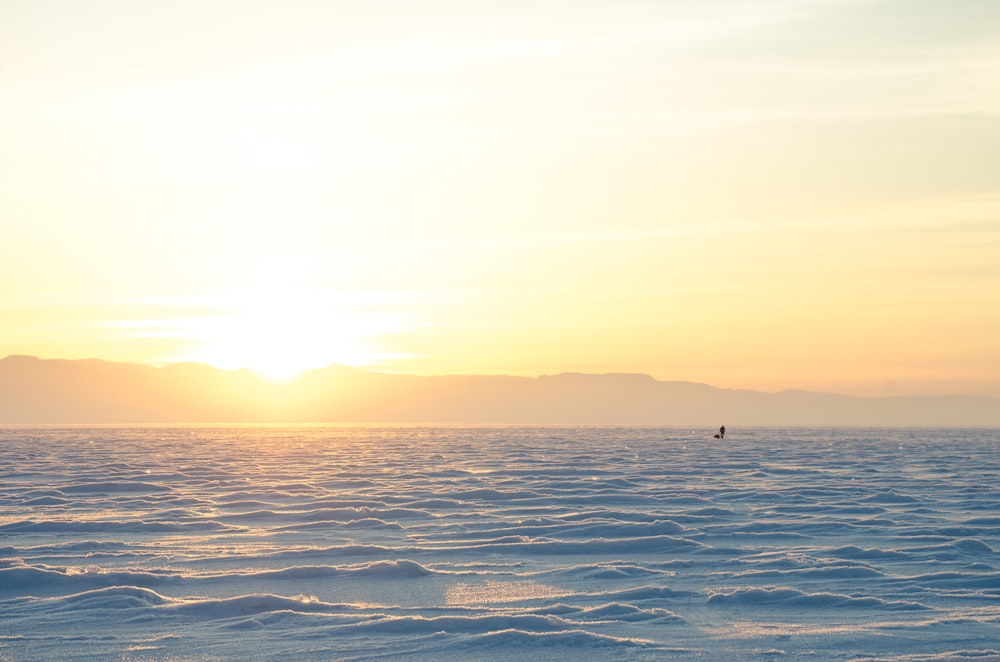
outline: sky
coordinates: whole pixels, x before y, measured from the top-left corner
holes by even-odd
[[[364,0],[0,0],[0,353],[152,363],[199,361],[225,368],[247,367],[278,378],[335,363],[419,375],[641,372],[660,378],[768,391],[796,388],[866,395],[963,393],[1000,396],[1000,3],[993,0],[504,0]]]

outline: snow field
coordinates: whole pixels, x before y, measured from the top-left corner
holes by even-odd
[[[0,660],[357,660],[594,659],[651,660],[1000,660],[1000,434],[997,430],[734,429],[720,442],[710,432],[654,428],[398,427],[13,428],[0,431]]]

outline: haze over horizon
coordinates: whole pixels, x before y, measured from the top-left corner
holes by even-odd
[[[584,378],[622,377],[629,378],[647,378],[657,382],[702,386],[722,391],[741,391],[772,395],[781,393],[796,392],[866,399],[881,399],[907,396],[896,393],[886,393],[874,395],[859,395],[835,391],[823,391],[792,387],[770,391],[761,389],[743,388],[730,388],[702,381],[663,379],[645,372],[626,372],[622,371],[590,372],[575,370],[555,371],[529,375],[504,373],[442,373],[422,374],[363,367],[337,362],[326,365],[306,368],[285,374],[272,373],[246,366],[228,368],[216,366],[204,361],[177,361],[156,364],[126,361],[119,361],[95,357],[78,358],[44,357],[28,354],[12,354],[0,358],[0,365],[4,361],[25,361],[29,363],[80,365],[95,363],[117,366],[150,368],[154,370],[185,367],[206,368],[224,374],[246,373],[261,381],[279,389],[286,385],[298,383],[316,374],[341,369],[366,374],[390,377],[415,378],[471,378],[500,379],[509,378],[531,380],[576,376]],[[994,399],[999,396],[983,395],[972,393],[922,393],[915,396],[942,397],[952,396]]]
[[[611,373],[603,374],[563,373],[530,378],[500,375],[460,375],[420,376],[373,372],[341,365],[308,371],[293,379],[277,383],[249,370],[221,370],[198,363],[172,364],[158,368],[140,364],[87,360],[46,360],[35,357],[13,356],[0,359],[0,424],[32,425],[69,424],[296,424],[355,423],[359,424],[602,425],[680,426],[715,431],[723,420],[730,430],[759,426],[784,427],[815,427],[1000,428],[1000,398],[969,396],[850,397],[845,395],[791,390],[776,393],[718,388],[693,382],[661,381],[644,374]]]
[[[983,0],[672,0],[665,2],[407,2],[181,0],[170,2],[7,0],[0,13],[0,354],[162,365],[193,360],[223,369],[249,368],[278,379],[332,364],[415,375],[542,375],[566,372],[651,374],[656,379],[771,392],[795,389],[863,396],[964,394],[1000,397],[1000,3]]]

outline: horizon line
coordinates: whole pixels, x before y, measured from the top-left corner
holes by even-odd
[[[644,372],[611,371],[605,372],[587,372],[570,370],[532,375],[504,373],[440,373],[428,374],[387,371],[335,362],[324,366],[303,369],[290,378],[278,379],[270,377],[258,370],[249,367],[225,368],[201,361],[186,360],[169,362],[141,362],[109,359],[93,356],[85,358],[44,358],[37,355],[15,353],[0,358],[0,363],[13,359],[26,359],[42,362],[92,362],[143,367],[155,370],[185,366],[199,366],[223,373],[248,373],[261,380],[279,387],[293,384],[309,374],[337,368],[345,368],[368,374],[433,379],[438,378],[506,378],[536,381],[541,379],[572,376],[589,377],[639,377],[663,384],[683,384],[706,387],[717,391],[755,393],[768,395],[791,394],[795,393],[824,396],[834,396],[859,400],[871,400],[959,398],[991,400],[1000,401],[1000,396],[971,393],[906,394],[884,395],[857,395],[835,391],[817,390],[795,387],[770,391],[751,388],[731,387],[722,387],[706,382],[677,379],[661,379]]]

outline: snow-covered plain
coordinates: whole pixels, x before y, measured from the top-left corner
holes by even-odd
[[[612,660],[1000,660],[1000,432],[996,430],[778,429],[731,430],[724,441],[710,438],[713,431],[643,428],[405,427],[77,428],[0,429],[0,660],[230,660],[495,659]]]

